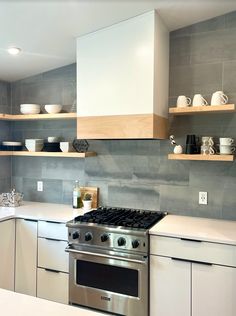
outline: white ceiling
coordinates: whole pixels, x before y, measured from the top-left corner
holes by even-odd
[[[188,25],[214,17],[225,13],[236,10],[236,0],[114,0],[27,0],[0,0],[0,79],[8,81],[13,81],[66,65],[75,62],[76,55],[75,50],[75,37],[94,31],[98,29],[153,9],[157,9],[170,30],[174,30]],[[10,56],[5,50],[10,46],[22,47],[23,51],[19,56]]]

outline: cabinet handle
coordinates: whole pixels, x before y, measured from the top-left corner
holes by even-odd
[[[65,224],[63,223],[54,221],[46,220],[45,222],[49,223],[58,224]]]
[[[52,238],[44,238],[47,240],[51,241],[55,241],[59,242],[63,240],[61,240]]]
[[[201,240],[192,239],[184,238],[179,238],[184,241],[196,242],[200,243],[203,241]]]
[[[45,268],[45,271],[50,272],[56,273],[60,273],[60,271],[47,268]]]
[[[37,220],[29,219],[25,219],[24,217],[24,221],[37,222],[39,222]]]
[[[199,261],[191,260],[184,259],[172,257],[170,258],[173,260],[185,262],[199,264],[211,266],[213,265],[212,263]]]

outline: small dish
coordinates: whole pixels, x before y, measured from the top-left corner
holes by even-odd
[[[48,137],[47,141],[48,139],[48,143],[58,143],[60,139],[59,137]]]

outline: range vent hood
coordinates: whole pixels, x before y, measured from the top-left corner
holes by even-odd
[[[156,11],[152,11],[81,37],[77,39],[77,138],[82,139],[151,139],[155,138],[164,139],[168,137],[168,96],[169,74],[169,33],[163,22]]]

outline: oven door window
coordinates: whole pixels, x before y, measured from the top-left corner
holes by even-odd
[[[138,270],[97,263],[86,261],[80,260],[76,260],[76,281],[77,285],[80,285],[94,288],[109,291],[116,293],[123,294],[131,296],[138,297]]]

